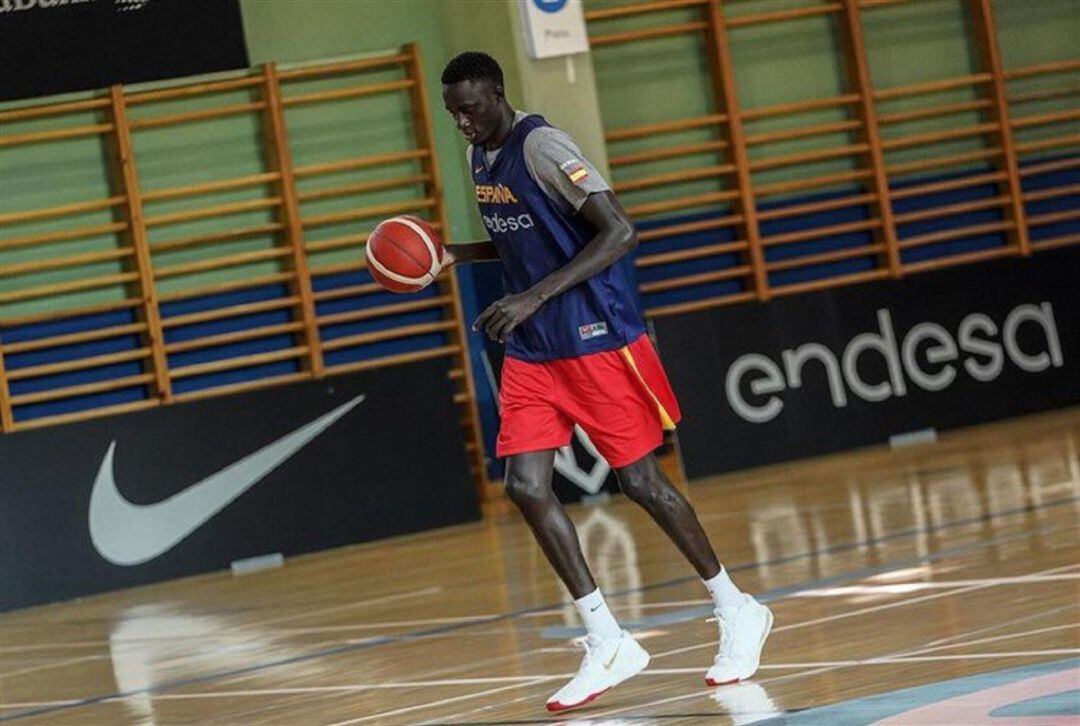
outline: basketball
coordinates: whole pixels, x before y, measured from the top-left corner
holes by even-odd
[[[389,291],[400,293],[417,292],[433,282],[443,267],[444,249],[437,233],[427,221],[413,216],[397,216],[381,222],[370,235],[366,245],[366,257],[369,271],[376,282]]]

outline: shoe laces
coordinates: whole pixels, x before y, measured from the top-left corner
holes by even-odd
[[[731,629],[721,616],[719,610],[714,610],[714,617],[708,618],[706,622],[716,622],[719,630],[719,643],[718,652],[716,658],[718,660],[723,657],[732,657],[733,641]]]
[[[592,634],[576,638],[572,641],[574,645],[585,649],[585,654],[579,672],[587,668],[592,661],[594,653],[601,643],[601,639]]]

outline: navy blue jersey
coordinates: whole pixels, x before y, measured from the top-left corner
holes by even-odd
[[[549,124],[539,115],[528,115],[514,126],[489,170],[482,146],[474,147],[471,167],[480,213],[502,263],[505,292],[518,293],[525,291],[574,258],[596,233],[581,215],[562,213],[528,172],[523,152],[524,140],[531,130]],[[534,315],[514,329],[506,339],[506,355],[533,362],[575,357],[622,347],[646,332],[635,294],[632,266],[628,255],[610,267],[545,303]]]

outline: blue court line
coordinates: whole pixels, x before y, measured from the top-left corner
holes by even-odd
[[[1047,718],[1053,716],[1074,716],[1080,723],[1080,689],[1073,689],[1060,693],[1028,699],[1000,707],[990,712],[990,718]]]
[[[758,726],[792,726],[828,723],[832,726],[858,726],[875,722],[922,706],[973,693],[1020,680],[1080,667],[1080,659],[1071,658],[1063,660],[1037,664],[952,679],[845,701],[824,706],[802,710],[797,713],[787,713],[758,723]],[[1038,714],[1044,716],[1075,715],[1078,709],[1077,702],[1048,697],[1032,700],[1041,702],[1051,710]],[[994,711],[990,716],[1000,716],[1002,711],[1020,710],[1032,704],[1022,701]]]
[[[349,644],[236,669],[171,681],[142,688],[90,697],[69,703],[30,709],[0,717],[2,722],[93,705],[106,701],[123,699],[138,695],[151,694],[251,673],[276,667],[354,652],[374,647],[439,635],[480,625],[495,623],[537,613],[558,611],[567,604],[561,603],[532,607],[495,615],[478,617],[474,620],[393,636],[380,636]],[[946,522],[939,525],[912,529],[880,537],[825,548],[764,562],[748,563],[728,568],[729,572],[744,571],[767,565],[772,566],[808,558],[865,547],[899,538],[940,531],[969,524],[1076,503],[1080,495],[1037,505],[1033,505]],[[979,549],[1002,542],[1063,529],[1056,526],[1006,536],[938,552],[927,556],[939,558],[962,552]],[[694,575],[609,593],[608,598],[682,584],[699,579]],[[784,591],[809,589],[835,578],[826,578],[780,589]],[[896,569],[912,562],[910,557],[896,562],[868,569]]]

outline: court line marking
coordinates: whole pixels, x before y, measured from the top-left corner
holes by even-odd
[[[907,655],[917,655],[960,647],[964,647],[1017,638],[1028,637],[1035,635],[1080,627],[1080,622],[1073,622],[1026,631],[1006,634],[945,645],[931,646],[911,652]]]
[[[855,594],[882,597],[890,595],[901,595],[925,589],[948,589],[975,584],[984,584],[989,587],[1080,579],[1080,573],[1039,576],[1025,576],[998,578],[982,578],[958,580],[945,580],[899,585],[861,585],[811,588],[784,595],[784,599],[826,597]],[[636,633],[642,628],[648,626],[665,627],[712,616],[711,599],[708,606],[644,617],[623,623],[623,627]],[[582,636],[586,633],[581,626],[550,626],[540,631],[543,637],[559,640]],[[779,598],[774,594],[767,593],[758,598],[763,601],[773,601]]]
[[[643,704],[590,714],[591,717],[607,716],[639,708],[648,708],[684,700],[701,697],[704,693],[695,693],[676,696]],[[853,666],[842,665],[840,666],[827,666],[762,680],[756,682],[762,685],[766,683],[791,680],[842,669]],[[979,588],[973,587],[941,593],[937,593],[912,600],[920,601],[967,592]],[[904,657],[919,650],[906,648],[878,657],[878,659],[893,657]],[[1062,567],[1052,568],[1032,573],[1038,575],[1048,574],[1076,567],[1078,565],[1068,565]],[[943,641],[960,640],[963,636],[954,636]],[[1014,623],[1007,623],[991,627],[1004,627]],[[785,629],[793,629],[796,624]]]
[[[555,605],[539,606],[501,614],[492,618],[479,618],[471,623],[456,624],[410,634],[379,637],[247,667],[171,681],[125,692],[98,695],[63,704],[6,715],[0,715],[0,721],[7,721],[147,694],[248,674],[275,667],[322,658],[451,631],[491,622],[509,620],[527,614],[562,608],[565,603]],[[1058,500],[955,520],[937,525],[911,529],[857,542],[851,542],[789,556],[766,562],[746,563],[728,568],[729,572],[734,572],[787,563],[826,554],[862,548],[885,541],[928,533],[1019,514],[1032,512],[1080,502],[1080,495]],[[931,561],[955,553],[984,548],[1001,542],[1059,530],[1065,527],[1050,526],[1008,536],[948,549],[914,559],[918,562]],[[673,579],[608,594],[608,598],[639,592],[658,589],[695,580],[697,575]],[[888,565],[856,571],[856,574],[870,570],[875,574],[888,569]],[[780,588],[781,592],[807,589],[810,581],[794,588]],[[908,566],[913,562],[911,557],[898,562],[897,566]],[[833,581],[852,578],[839,575],[826,580]],[[861,579],[867,575],[860,575],[856,579]]]
[[[862,665],[886,665],[905,662],[932,662],[936,661],[1069,654],[1080,653],[1080,649],[1067,650],[1017,651],[921,657],[922,653],[1023,637],[1078,627],[1080,623],[1069,623],[950,644],[938,644],[914,650],[904,651],[898,655],[889,655],[857,660],[812,662],[762,665],[760,670],[784,670],[816,668],[834,669]],[[153,700],[192,700],[196,699],[312,693],[352,692],[356,691],[501,683],[511,683],[519,686],[569,678],[572,673],[476,678],[444,679],[367,684],[359,684],[222,691],[198,694],[162,694],[153,696]],[[683,668],[649,669],[639,674],[652,676],[697,674],[701,672],[700,666]],[[59,701],[23,702],[0,704],[0,709],[71,705],[78,700]],[[996,625],[945,638],[946,642],[1005,626]],[[1066,607],[1052,609],[1009,624],[1014,624],[1061,612]]]
[[[787,597],[796,598],[828,597],[854,595],[874,595],[903,594],[928,589],[944,589],[986,582],[996,586],[1063,581],[1080,579],[1080,573],[1033,577],[1029,576],[955,580],[938,580],[927,582],[898,583],[875,585],[859,585],[830,588],[816,588],[794,593]]]
[[[572,677],[573,673],[512,676],[375,683],[217,691],[193,694],[163,694],[154,696],[153,701],[190,700],[264,696],[408,689],[422,687],[442,687],[507,683],[518,685],[529,685]],[[826,667],[847,667],[861,665],[887,665],[912,662],[931,662],[1053,655],[1080,655],[1080,648],[1052,649],[963,654],[939,656],[884,656],[862,659],[761,665],[760,670],[797,670]],[[640,676],[692,675],[703,672],[701,667],[648,669],[641,672]],[[74,701],[62,701],[25,702],[0,704],[0,708],[24,707],[67,704]],[[1077,627],[1072,624],[1039,630],[1056,630],[1062,627]],[[1006,637],[1018,637],[1024,634],[1014,634]]]
[[[521,687],[526,687],[553,680],[561,680],[573,674],[560,674],[470,679],[458,679],[443,681],[367,684],[230,691],[222,691],[203,694],[168,694],[155,696],[153,700],[192,700],[212,698],[259,697],[270,695],[291,695],[307,693],[325,693],[461,685],[472,685],[510,681],[510,685],[450,698],[433,704],[422,704],[336,723],[330,726],[343,726],[382,717],[394,715]],[[996,659],[1016,657],[1033,657],[1051,655],[1080,655],[1080,648],[1003,652],[920,657],[886,656],[866,659],[765,665],[760,670],[822,668],[841,668],[870,665],[890,665],[917,662],[931,662],[973,659]],[[0,709],[22,707],[59,706],[75,704],[78,700],[0,703]],[[702,668],[671,668],[667,669],[650,669],[638,674],[657,676],[699,674]],[[706,695],[700,692],[683,697]],[[119,697],[107,702],[125,700]],[[651,702],[643,705],[659,705]],[[777,679],[766,679],[762,683]]]
[[[866,665],[888,665],[907,662],[898,658],[894,660],[884,660],[879,658],[868,661],[859,660],[848,662],[838,662],[838,664],[768,679],[749,681],[761,685],[794,679],[841,669]],[[590,719],[609,716],[640,708],[646,708],[670,704],[674,702],[709,696],[713,691],[703,691],[695,693],[671,697],[633,706],[623,707],[589,714]],[[1015,657],[1026,657],[1025,652],[1016,652]],[[992,654],[988,657],[1001,658],[1003,654]],[[1033,651],[1033,658],[1045,651]],[[646,714],[640,718],[648,718]],[[717,713],[719,717],[725,714]]]
[[[861,615],[872,612],[876,612],[969,592],[985,589],[994,585],[972,585],[951,590],[925,595],[919,597],[864,607],[810,620],[787,624],[772,629],[773,634]],[[718,643],[718,639],[714,639],[707,642],[661,652],[651,655],[654,659],[687,652],[704,648],[714,648]],[[1071,564],[1043,571],[1037,574],[1048,574],[1076,568],[1076,564]],[[997,543],[993,540],[988,540],[986,544]],[[930,555],[923,559],[929,560],[935,556]],[[943,550],[935,555],[947,552]],[[1040,531],[1035,529],[1032,534]]]
[[[304,618],[309,616],[375,605],[379,605],[398,600],[436,594],[444,590],[440,585],[431,587],[364,600],[320,609],[307,611],[291,615],[278,617],[256,622],[254,625],[266,625]]]
[[[395,716],[425,708],[425,704],[415,705],[344,721],[335,722],[327,726],[345,726],[390,716]],[[538,680],[534,682],[519,684],[517,683],[476,693],[470,693],[459,696],[444,699],[443,703],[447,704],[473,698],[479,695],[489,695],[524,686],[534,685],[542,681]]]
[[[126,638],[116,641],[77,641],[61,644],[5,647],[2,652],[5,657],[17,652],[21,653],[63,649],[69,647],[97,647],[102,648],[119,643],[125,645],[131,645],[151,643],[165,643],[190,639],[191,635],[162,635],[162,637]],[[356,626],[329,626],[325,628],[306,628],[271,630],[265,631],[273,635],[298,635],[309,633],[329,632],[368,627],[363,625]],[[208,641],[222,640],[232,644],[239,636],[235,632],[230,633],[208,633],[198,635],[202,639]],[[311,642],[308,646],[328,646],[341,643],[360,643],[371,638],[346,640],[336,639]],[[464,636],[495,634],[503,631],[492,630],[458,634]],[[246,624],[237,626],[237,630],[256,626]],[[109,654],[100,654],[92,657],[109,658]],[[473,618],[462,617],[461,622],[469,621]],[[428,637],[440,637],[443,633],[436,633]]]
[[[1028,657],[1048,655],[1073,655],[1080,653],[1080,649],[1053,649],[964,654],[947,656],[920,656],[920,654],[932,651],[1018,638],[1079,627],[1080,623],[1069,623],[951,644],[934,646],[911,651],[904,655],[884,656],[862,659],[761,665],[761,670],[785,670],[830,667],[846,667],[860,665],[885,665],[908,662],[930,662],[973,659],[987,659],[1009,657]],[[312,693],[354,692],[358,691],[507,683],[537,683],[568,678],[572,673],[536,674],[522,676],[501,676],[360,684],[223,691],[199,694],[164,694],[155,696],[153,700],[192,700],[196,699]],[[643,676],[685,675],[701,673],[701,667],[649,669],[639,674]],[[22,706],[45,705],[62,702],[18,703]],[[1052,614],[1062,609],[1058,608],[1047,612]],[[965,637],[968,633],[953,637]]]
[[[755,683],[767,683],[771,681],[785,680],[792,677],[810,675],[856,666],[862,661],[839,661],[824,663],[819,666],[807,666],[812,670],[806,670],[795,674],[779,676]],[[895,605],[907,604],[949,595],[960,594],[973,590],[982,589],[979,585],[971,588],[962,588],[933,594],[904,601],[899,601]],[[640,704],[620,710],[600,713],[589,713],[590,717],[617,713],[638,708],[647,708],[653,705],[660,705],[670,701],[663,701]],[[887,657],[905,657],[913,654],[908,648],[900,650],[894,651],[894,653],[876,657],[883,664],[887,664]],[[1064,566],[1041,570],[1031,574],[1038,576],[1051,574],[1078,567],[1075,565],[1064,565]],[[475,709],[450,716],[437,716],[435,721],[447,721],[465,714],[476,712]],[[853,610],[848,615],[859,614],[863,611],[880,609],[880,606],[871,605]],[[782,630],[791,630],[800,627],[800,623],[793,623],[788,626],[773,629],[773,633]],[[703,694],[697,693],[675,697],[674,700],[681,700],[689,698],[697,698]],[[667,651],[667,654],[652,654],[653,661],[663,655],[672,655],[673,651]],[[431,708],[439,708],[442,703],[436,701],[429,704]],[[692,673],[701,673],[703,668],[687,669]],[[702,646],[693,646],[685,649],[681,648],[676,651],[696,649]],[[996,542],[992,539],[983,542],[984,546]],[[1033,530],[1029,533],[1023,533],[1029,536],[1036,534],[1037,530]],[[717,641],[713,641],[708,647],[715,647]],[[654,669],[647,669],[643,674],[649,672]],[[904,563],[899,566],[906,567],[908,563]],[[815,620],[823,620],[821,617]]]
[[[356,601],[340,605],[245,624],[246,627],[254,627],[297,619],[317,614],[323,614],[343,610],[382,604],[408,598],[436,594],[444,590],[440,585],[431,587]],[[109,646],[117,643],[138,643],[151,641],[183,640],[191,637],[186,635],[180,636],[164,635],[160,637],[122,639],[116,640],[80,641],[7,647],[3,648],[3,653],[61,649],[69,647]],[[18,624],[21,626],[34,625],[34,622]]]
[[[907,600],[902,600],[897,604],[904,604],[917,602],[927,599],[933,599],[954,594],[958,594],[975,589],[984,589],[991,585],[978,585],[967,588],[958,588],[949,591]],[[409,711],[420,709],[434,709],[446,705],[451,702],[458,702],[462,700],[466,700],[470,694],[463,694],[465,695],[452,697],[452,701],[442,699],[415,706],[409,707]],[[857,665],[859,661],[853,661],[851,662],[831,662],[827,664],[822,664],[821,668],[832,669],[847,667]],[[359,720],[344,722],[342,723],[358,723],[375,718],[396,715],[402,711],[394,711],[390,712],[383,712],[369,716]],[[1053,573],[1077,567],[1077,565],[1070,564],[1065,566],[1032,573],[1035,576],[1039,576]],[[538,681],[535,683],[518,683],[505,687],[505,690],[516,688],[530,687],[544,681]],[[1002,538],[994,538],[983,542],[974,544],[984,547],[995,543]],[[942,656],[938,657],[932,656],[924,656],[930,659],[940,658],[942,660],[955,660],[959,657]],[[880,609],[880,606],[867,606],[859,610],[872,611]],[[1009,536],[1010,539],[1020,536],[1030,536],[1039,530],[1034,531],[1017,535]],[[921,559],[929,559],[935,555],[940,555],[948,550],[944,550],[932,555],[925,556]],[[793,624],[783,628],[774,629],[778,631],[784,629],[792,629],[799,624]],[[899,567],[907,567],[909,562],[905,560],[898,563]],[[965,551],[972,546],[964,546],[962,547],[953,549]],[[690,669],[690,672],[696,673],[700,673],[701,669]],[[1044,651],[1038,651],[1037,653],[1044,655],[1057,653],[1048,653]],[[828,618],[822,619],[820,618],[816,620],[823,620],[827,621],[832,618]],[[715,646],[715,641],[708,646],[711,647]],[[988,657],[1002,657],[1000,654]],[[1080,652],[1080,650],[1067,652],[1071,653]],[[653,655],[654,660],[659,655]],[[805,671],[808,673],[815,671]]]
[[[1007,623],[998,623],[980,627],[975,629],[930,641],[923,647],[934,646],[941,646],[1006,627],[1039,620],[1067,611],[1076,610],[1076,604],[1051,608],[1018,618]],[[432,718],[421,723],[426,725],[442,723],[458,723],[453,720],[490,710],[493,706],[489,704],[453,714]],[[840,669],[847,666],[833,666],[819,667],[813,666],[815,670],[771,678],[764,681],[755,680],[754,683],[783,681],[807,675],[818,674]],[[921,650],[902,649],[886,655],[900,656],[913,654]],[[518,697],[506,703],[517,703],[535,698],[531,695]],[[700,673],[700,669],[686,669],[687,671]],[[763,670],[770,666],[762,666]],[[796,712],[798,708],[788,712]],[[683,669],[668,669],[673,671]]]
[[[99,654],[85,656],[28,667],[5,673],[0,673],[0,680],[50,669],[63,667],[91,660],[111,659],[109,655]]]

